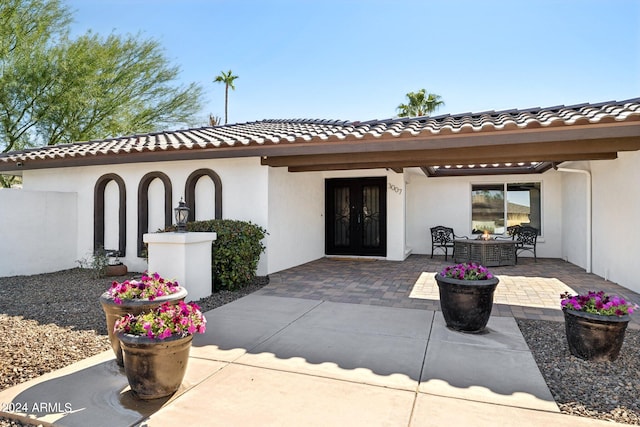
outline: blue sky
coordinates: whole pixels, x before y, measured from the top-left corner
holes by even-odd
[[[224,86],[211,81],[222,71],[231,69],[238,77],[235,91],[230,91],[229,123],[275,118],[311,118],[361,121],[394,117],[407,92],[423,89],[441,95],[446,104],[436,114],[566,105],[640,97],[640,0],[477,1],[287,0],[270,1],[224,0],[66,0],[75,15],[74,33],[83,33],[90,29],[102,35],[133,33],[161,41],[168,59],[181,68],[181,81],[200,83],[206,90],[206,105],[202,113],[203,125],[209,113],[224,116]]]

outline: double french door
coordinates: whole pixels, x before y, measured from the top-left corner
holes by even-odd
[[[326,239],[326,254],[331,255],[353,255],[386,256],[386,178],[327,179],[325,187],[326,209]]]

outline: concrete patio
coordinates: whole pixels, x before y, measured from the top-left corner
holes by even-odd
[[[260,294],[392,307],[439,310],[439,297],[433,274],[442,270],[445,266],[453,264],[451,258],[445,261],[444,256],[411,255],[405,261],[397,262],[380,260],[344,258],[323,258],[270,276],[270,285],[260,290]],[[501,281],[496,291],[492,316],[505,316],[538,320],[564,321],[560,305],[560,294],[566,291],[573,293],[585,293],[590,290],[601,290],[619,296],[640,305],[640,294],[593,274],[586,273],[584,269],[558,259],[538,258],[537,263],[531,257],[520,257],[516,266],[490,267],[491,272],[500,277]],[[640,329],[640,316],[632,316],[629,328]]]
[[[143,402],[134,398],[110,351],[1,392],[0,402],[24,405],[23,417],[61,426],[163,426],[176,425],[249,426],[352,425],[427,426],[455,425],[508,426],[534,425],[581,426],[609,426],[617,424],[560,414],[513,317],[562,319],[556,303],[521,286],[524,281],[556,292],[563,289],[603,288],[637,301],[638,295],[557,260],[523,261],[516,267],[494,269],[504,280],[504,291],[488,325],[488,334],[469,335],[446,329],[428,278],[421,273],[440,270],[445,260],[414,255],[404,262],[323,259],[273,275],[271,284],[256,293],[206,313],[209,325],[206,334],[195,336],[185,379],[180,389],[172,398]]]

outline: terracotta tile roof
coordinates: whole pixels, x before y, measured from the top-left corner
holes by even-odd
[[[19,163],[57,161],[55,167],[62,167],[67,160],[76,165],[79,159],[86,159],[86,164],[91,164],[90,158],[104,157],[102,164],[129,154],[175,152],[186,150],[217,150],[232,149],[239,156],[262,154],[239,154],[242,147],[264,147],[311,143],[362,141],[391,141],[419,136],[424,137],[484,133],[517,130],[521,130],[640,121],[640,97],[628,100],[555,107],[506,110],[412,118],[400,118],[359,122],[297,119],[293,120],[265,120],[239,124],[152,133],[30,149],[0,154],[0,170],[14,170]]]

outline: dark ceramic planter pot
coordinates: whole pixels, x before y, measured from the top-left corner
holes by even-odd
[[[145,400],[156,399],[172,395],[179,389],[185,374],[193,336],[189,335],[184,337],[175,335],[163,340],[154,339],[144,336],[138,336],[119,333],[118,338],[120,339],[124,358],[124,368],[131,389],[138,398]]]
[[[440,305],[447,327],[453,330],[470,333],[483,332],[489,320],[492,309],[494,292],[499,282],[497,277],[486,280],[462,280],[443,277],[439,273],[435,276],[439,289]]]
[[[113,299],[109,297],[108,292],[103,293],[100,298],[100,302],[105,313],[107,329],[111,345],[116,357],[116,361],[119,366],[123,366],[123,358],[119,339],[114,331],[115,322],[123,316],[127,314],[137,315],[143,312],[149,311],[161,305],[166,301],[170,301],[174,304],[184,300],[188,294],[185,288],[180,287],[177,293],[156,298],[152,301],[148,299],[135,299],[123,300],[121,304],[116,304]]]
[[[567,340],[570,352],[575,356],[585,360],[596,361],[614,361],[618,356],[623,343],[626,329],[630,319],[628,315],[620,316],[605,316],[571,310],[564,308],[565,328]]]

